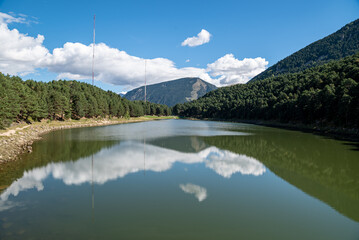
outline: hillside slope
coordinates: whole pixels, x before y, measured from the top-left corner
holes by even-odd
[[[298,72],[308,68],[324,64],[332,60],[337,60],[347,56],[353,55],[359,51],[359,19],[346,25],[336,32],[326,37],[311,44],[280,61],[252,79],[251,82],[264,79],[268,77],[276,76],[280,74]]]
[[[164,104],[169,106],[173,106],[178,103],[182,103],[197,99],[205,94],[210,91],[217,89],[216,86],[206,82],[199,78],[183,78],[174,80],[151,85],[148,85],[146,89],[147,100],[151,102],[156,103]],[[142,86],[126,93],[124,97],[130,100],[144,100],[144,86]]]
[[[326,126],[341,127],[359,128],[359,53],[340,60],[336,60],[329,63],[306,70],[302,72],[285,74],[275,77],[271,77],[263,80],[241,85],[241,84],[218,89],[207,94],[203,97],[195,101],[188,103],[176,105],[173,109],[174,113],[181,116],[207,118],[263,120],[268,120],[282,122],[291,122],[309,124],[322,124]]]

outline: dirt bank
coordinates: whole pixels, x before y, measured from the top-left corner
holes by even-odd
[[[41,135],[55,130],[73,128],[98,126],[118,124],[134,122],[139,122],[144,121],[166,119],[173,118],[175,117],[157,117],[150,116],[146,117],[142,117],[126,119],[85,119],[79,120],[57,121],[48,121],[38,122],[30,124],[20,124],[17,126],[13,126],[8,129],[0,131],[0,164],[3,164],[7,162],[16,160],[21,153],[28,152],[32,152],[32,143],[37,140],[41,139]]]

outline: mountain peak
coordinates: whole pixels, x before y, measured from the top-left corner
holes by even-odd
[[[147,85],[146,90],[147,100],[154,103],[159,103],[164,104],[169,106],[173,106],[178,103],[182,103],[194,100],[204,95],[208,92],[217,89],[217,87],[199,78],[179,78],[181,79],[172,80],[151,85]],[[141,86],[126,93],[124,97],[130,100],[144,100],[144,86]]]

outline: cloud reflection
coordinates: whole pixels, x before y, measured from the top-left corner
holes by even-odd
[[[10,195],[16,196],[22,191],[29,189],[35,188],[39,191],[44,190],[43,182],[47,177],[51,176],[55,179],[61,180],[67,185],[79,185],[93,181],[95,184],[103,184],[108,181],[124,177],[129,174],[145,170],[147,171],[160,172],[167,171],[177,162],[189,164],[196,163],[204,163],[206,167],[211,169],[220,175],[226,178],[230,178],[233,174],[238,173],[257,176],[262,175],[266,170],[263,164],[253,158],[214,147],[210,147],[197,153],[185,153],[173,150],[150,145],[146,145],[146,164],[144,165],[143,153],[140,149],[145,148],[142,143],[131,141],[121,143],[110,149],[103,149],[94,156],[93,174],[92,176],[91,158],[84,158],[74,162],[51,163],[43,167],[33,169],[24,173],[23,177],[12,183],[0,196],[0,210],[2,203],[7,200]],[[195,191],[194,184],[181,187],[183,191],[191,193]],[[198,195],[195,193],[198,200],[201,201],[205,199],[204,195]]]
[[[195,196],[198,200],[200,202],[206,199],[207,197],[207,192],[206,188],[190,183],[186,183],[188,184],[180,184],[179,186],[185,193],[194,194]]]
[[[14,207],[18,207],[23,205],[20,203],[12,202],[14,201],[2,200],[0,198],[0,212],[3,211],[10,209]]]
[[[211,149],[204,150],[206,158],[205,163],[206,167],[214,170],[218,174],[226,178],[230,178],[235,173],[239,172],[243,175],[252,175],[257,176],[261,175],[265,172],[265,168],[263,164],[258,161],[254,158],[243,155],[239,155],[232,152],[228,151],[221,150],[214,147],[209,148]]]

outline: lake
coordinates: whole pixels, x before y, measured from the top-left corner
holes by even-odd
[[[22,155],[20,160],[5,165],[0,172],[0,239],[302,239],[359,239],[359,148],[357,144],[332,139],[308,133],[237,123],[180,120],[155,121],[98,127],[61,130],[47,134],[43,139],[34,143],[32,153]]]

